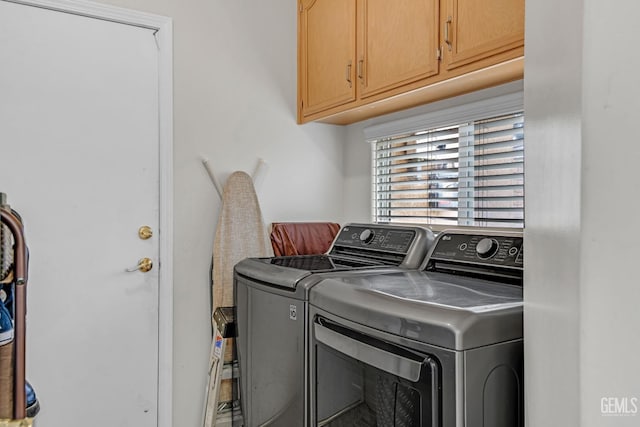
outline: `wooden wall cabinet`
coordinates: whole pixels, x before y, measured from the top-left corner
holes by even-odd
[[[524,0],[491,0],[487,1],[467,0],[445,0],[448,6],[443,10],[444,60],[446,69],[450,70],[494,56],[524,46]]]
[[[305,118],[336,107],[355,104],[358,99],[364,99],[431,76],[438,74],[438,0],[301,0],[299,10],[299,111],[302,122]]]
[[[357,80],[356,91],[359,98],[364,99],[438,74],[439,68],[438,53],[438,0],[358,0],[357,7],[358,14],[357,31]]]
[[[356,94],[354,66],[356,51],[356,0],[308,0],[300,2],[299,16],[298,61],[299,112],[305,117],[356,101]]]
[[[299,0],[298,39],[298,122],[319,121],[338,124],[345,124],[521,78],[523,74],[524,30],[524,0],[400,0]],[[491,67],[502,62],[509,66]],[[514,64],[508,61],[514,58],[521,58]]]

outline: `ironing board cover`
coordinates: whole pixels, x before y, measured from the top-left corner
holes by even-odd
[[[263,221],[258,199],[255,192],[252,178],[244,172],[237,171],[231,174],[224,187],[222,205],[215,235],[213,255],[213,309],[235,305],[233,293],[233,269],[236,263],[247,257],[264,257],[273,255],[269,238]]]

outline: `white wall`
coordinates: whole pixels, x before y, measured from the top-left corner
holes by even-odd
[[[640,398],[640,369],[637,362],[640,346],[637,331],[640,320],[637,268],[638,250],[634,225],[638,208],[637,163],[640,153],[634,133],[640,108],[640,89],[636,77],[640,62],[636,21],[640,15],[640,6],[633,0],[618,1],[612,4],[595,0],[573,0],[562,2],[546,0],[526,3],[526,26],[525,110],[527,123],[526,204],[525,338],[527,426],[637,426],[640,416],[602,416],[601,398]]]
[[[371,161],[371,149],[370,144],[366,143],[364,137],[363,130],[371,121],[364,121],[346,127],[347,133],[347,141],[344,147],[345,158],[344,167],[344,205],[345,217],[352,222],[371,222],[371,170],[372,166]]]
[[[326,220],[343,222],[342,165],[343,128],[314,124],[299,126],[295,123],[296,81],[296,3],[289,0],[254,1],[244,0],[101,0],[106,3],[171,17],[174,21],[175,252],[174,259],[174,426],[200,426],[210,341],[209,276],[213,236],[219,208],[219,200],[200,161],[200,156],[208,157],[221,182],[234,170],[253,171],[260,157],[268,163],[267,173],[257,189],[265,221]]]
[[[581,48],[582,0],[572,0],[565,2],[526,2],[525,71],[526,158],[525,169],[526,217],[525,246],[525,394],[527,426],[577,426],[580,407],[579,348],[581,193],[581,73],[582,61]],[[563,29],[560,34],[547,28]]]
[[[640,54],[637,43],[640,38],[637,22],[640,17],[640,4],[632,0],[615,2],[615,10],[602,2],[589,0],[585,4],[583,75],[583,144],[582,167],[583,173],[582,204],[581,315],[581,424],[585,427],[640,425],[640,414],[621,421],[609,418],[604,423],[600,414],[601,397],[634,397],[640,400],[640,366],[638,362],[640,343],[638,338],[640,290],[638,272],[637,216],[640,205],[637,174],[640,149],[636,132],[640,110],[640,86],[637,79],[640,62]],[[603,61],[603,50],[611,60]],[[608,22],[615,22],[615,28],[609,27]]]

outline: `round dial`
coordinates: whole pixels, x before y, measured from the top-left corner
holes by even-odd
[[[362,242],[366,244],[369,244],[374,239],[375,235],[374,231],[370,229],[364,229],[366,230],[362,231],[359,237]]]
[[[497,251],[499,247],[499,243],[496,239],[486,238],[482,238],[476,246],[476,252],[478,256],[483,259],[487,259],[493,256]]]

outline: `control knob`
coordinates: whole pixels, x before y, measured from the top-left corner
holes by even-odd
[[[366,230],[362,231],[359,237],[361,241],[365,244],[368,244],[372,242],[375,236],[375,234],[373,230],[369,229],[364,229]]]
[[[483,238],[477,243],[476,248],[476,252],[479,258],[483,259],[487,259],[492,257],[498,251],[499,245],[498,241],[496,239],[488,238]]]

